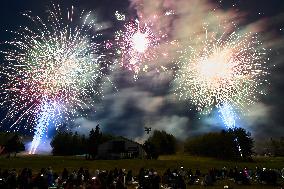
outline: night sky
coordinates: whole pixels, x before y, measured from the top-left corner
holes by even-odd
[[[195,111],[190,109],[191,106],[189,102],[179,101],[169,98],[171,91],[170,87],[172,77],[166,74],[149,73],[141,76],[136,82],[129,72],[124,70],[119,70],[109,74],[118,90],[107,90],[104,98],[93,108],[97,111],[90,110],[87,118],[79,118],[74,122],[81,127],[75,127],[71,129],[85,134],[98,123],[100,124],[103,132],[108,132],[128,137],[139,141],[144,139],[144,127],[147,126],[156,129],[161,129],[173,134],[181,139],[191,136],[206,132],[224,129],[219,120],[214,119],[214,113],[205,116],[199,114]],[[236,18],[237,16],[242,26],[259,24],[261,25],[258,29],[261,36],[263,36],[263,43],[267,45],[267,55],[269,59],[268,65],[270,72],[268,79],[271,84],[266,87],[267,95],[260,97],[260,100],[250,107],[251,111],[241,118],[240,125],[252,133],[256,139],[284,136],[284,119],[283,115],[284,109],[284,61],[284,1],[280,0],[225,0],[215,1],[203,1],[211,9],[219,9],[225,14],[233,10]],[[114,14],[116,10],[124,14],[129,19],[136,18],[141,12],[141,0],[64,0],[52,2],[60,5],[62,10],[69,8],[73,5],[76,13],[85,10],[89,10],[94,11],[97,18],[97,23],[107,23],[108,27],[99,32],[105,35],[105,39],[113,40],[113,32],[122,28],[122,23],[117,21]],[[0,42],[6,41],[11,39],[11,34],[5,30],[16,30],[21,25],[25,25],[30,24],[28,20],[20,14],[26,11],[31,11],[33,15],[37,15],[42,16],[47,7],[51,5],[49,0],[10,0],[1,3],[0,10]],[[161,5],[161,9],[173,8],[172,6],[178,7],[169,0],[157,0]],[[169,31],[178,30],[174,28],[175,21],[182,19],[184,12],[171,21],[172,25],[167,28]],[[182,0],[176,4],[182,3],[187,6],[196,6],[196,0]],[[2,126],[2,130],[7,130],[10,124],[6,122]],[[149,5],[152,0],[144,0],[144,4]],[[1,63],[4,59],[1,55]],[[185,22],[184,25],[191,25]],[[22,129],[21,132],[28,132]]]

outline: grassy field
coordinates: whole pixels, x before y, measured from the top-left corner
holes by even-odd
[[[190,168],[194,170],[198,168],[203,172],[207,172],[208,169],[211,168],[234,167],[236,166],[241,167],[247,167],[253,169],[257,166],[271,168],[281,169],[284,168],[284,158],[267,158],[263,157],[255,158],[253,162],[243,162],[227,161],[217,160],[212,158],[198,157],[183,155],[176,155],[172,156],[160,156],[158,160],[143,160],[139,159],[127,160],[97,160],[91,161],[87,160],[83,157],[78,157],[72,156],[68,157],[56,156],[19,156],[15,158],[10,158],[0,157],[0,166],[2,169],[9,168],[7,169],[15,168],[18,170],[26,167],[30,167],[35,171],[39,171],[43,167],[47,167],[51,166],[55,172],[61,172],[65,166],[67,169],[77,169],[81,167],[85,168],[89,168],[90,170],[103,169],[107,170],[116,167],[118,168],[131,169],[137,174],[141,167],[148,168],[153,168],[159,172],[159,173],[163,173],[167,168],[177,168],[182,166],[186,168]]]
[[[2,170],[8,168],[8,169],[15,168],[18,172],[23,168],[27,167],[32,168],[34,173],[38,171],[43,167],[47,167],[51,166],[55,173],[56,172],[61,173],[64,167],[70,170],[77,169],[81,167],[89,169],[92,174],[96,169],[100,169],[107,170],[115,168],[113,167],[128,169],[132,169],[135,175],[137,174],[140,168],[153,168],[161,174],[168,168],[174,169],[182,166],[186,168],[190,168],[194,171],[196,168],[200,169],[202,173],[207,173],[209,168],[221,168],[225,166],[229,168],[237,166],[241,168],[242,167],[247,167],[253,169],[257,166],[263,167],[280,169],[284,168],[284,158],[255,158],[253,162],[245,162],[223,161],[210,158],[198,157],[183,155],[176,155],[172,156],[162,156],[157,160],[142,160],[138,159],[130,160],[100,160],[88,161],[83,157],[79,157],[41,156],[21,156],[14,158],[9,159],[4,157],[0,157],[0,166]],[[244,189],[249,188],[280,188],[282,187],[260,185],[246,186],[241,187],[236,185],[230,181],[220,181],[217,185],[209,188],[224,188],[220,186],[229,185],[235,188],[240,188]],[[201,186],[193,186],[189,187],[198,189]]]

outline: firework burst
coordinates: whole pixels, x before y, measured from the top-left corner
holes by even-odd
[[[7,82],[1,84],[1,105],[7,107],[8,111],[5,120],[14,121],[11,127],[15,131],[19,129],[19,123],[25,121],[26,128],[33,129],[33,125],[38,124],[41,120],[46,123],[40,123],[44,126],[39,127],[41,130],[47,127],[49,120],[46,115],[52,116],[54,125],[58,126],[63,120],[70,120],[76,116],[80,110],[93,106],[94,95],[101,94],[99,81],[103,74],[100,64],[104,56],[98,54],[98,45],[91,40],[90,32],[94,23],[90,17],[90,13],[83,12],[80,18],[84,21],[82,25],[75,26],[73,19],[73,8],[67,14],[67,19],[64,19],[63,13],[58,6],[53,5],[53,9],[48,11],[48,19],[42,19],[39,17],[33,17],[28,14],[23,14],[34,22],[33,27],[21,27],[19,32],[13,32],[16,36],[14,41],[9,41],[5,42],[6,50],[1,51],[9,65],[2,66],[1,75]],[[55,111],[59,114],[54,116]]]
[[[123,31],[116,32],[116,39],[118,46],[117,53],[121,55],[122,59],[121,66],[126,68],[134,72],[135,76],[141,71],[146,71],[150,67],[148,63],[156,59],[158,55],[156,50],[159,45],[160,40],[167,35],[161,35],[161,32],[158,32],[158,35],[154,34],[154,33],[151,29],[151,25],[142,24],[137,20],[129,22],[125,25]]]
[[[265,49],[261,48],[261,44],[255,35],[251,33],[242,34],[235,32],[228,34],[225,33],[218,37],[216,33],[208,34],[206,29],[206,39],[199,41],[203,46],[199,49],[195,49],[191,47],[187,50],[182,51],[182,55],[178,65],[179,68],[176,73],[176,77],[174,83],[176,95],[183,99],[189,99],[196,106],[198,110],[207,113],[215,106],[219,107],[227,103],[241,110],[247,105],[252,103],[257,100],[258,94],[263,94],[262,85],[267,82],[264,76],[268,74],[264,59]]]

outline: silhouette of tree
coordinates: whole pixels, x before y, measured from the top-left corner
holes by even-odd
[[[237,128],[235,129],[230,129],[227,131],[223,131],[219,133],[208,133],[204,135],[193,138],[187,139],[185,143],[185,151],[195,155],[213,157],[224,159],[250,159],[253,152],[253,140],[251,137],[250,133],[241,128]]]
[[[271,137],[268,147],[268,150],[272,155],[277,156],[284,156],[284,137],[281,137],[281,138],[277,140],[276,139],[272,139]]]
[[[74,134],[71,132],[58,132],[53,138],[51,142],[52,150],[53,155],[77,155],[86,154],[87,152],[86,148],[87,144],[87,143],[86,139],[84,135],[79,135],[76,131]]]
[[[86,158],[88,159],[93,158],[97,155],[97,151],[99,144],[110,140],[114,138],[114,136],[106,134],[107,135],[103,135],[100,131],[99,125],[97,125],[96,128],[91,130],[89,134],[89,139],[88,137],[87,139],[85,135],[79,135],[76,131],[75,133],[69,132],[58,132],[53,138],[51,142],[52,151],[53,155],[81,155],[86,154]]]
[[[92,159],[96,159],[95,158],[97,154],[99,144],[101,144],[102,140],[102,133],[100,131],[99,124],[98,124],[95,129],[94,131],[93,128],[90,132],[89,137],[88,147],[89,155],[90,155]]]
[[[16,154],[21,151],[24,151],[25,149],[25,147],[18,134],[14,134],[10,139],[8,139],[5,145],[5,149],[9,154],[9,158],[11,153],[14,153],[15,158],[16,156]]]
[[[148,141],[145,141],[144,145],[143,143],[143,148],[145,151],[147,155],[147,159],[157,159],[159,155],[157,150],[154,144]]]
[[[149,138],[144,144],[144,149],[147,154],[149,154],[149,158],[156,158],[160,155],[169,154],[174,154],[176,151],[176,144],[177,144],[176,140],[174,136],[163,131],[154,130],[153,135],[149,137]]]
[[[243,156],[239,158],[248,159],[250,159],[253,153],[254,142],[251,136],[251,133],[247,132],[245,129],[241,128],[236,128],[232,130],[229,130],[229,134],[231,132],[234,138],[235,145],[233,146],[236,146],[239,153],[237,154]],[[241,148],[239,149],[238,150],[238,145]]]

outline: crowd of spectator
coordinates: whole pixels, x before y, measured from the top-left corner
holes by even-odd
[[[260,168],[256,167],[256,169],[252,170],[246,168],[240,169],[236,167],[229,169],[225,167],[221,169],[210,169],[207,173],[203,173],[199,170],[186,169],[182,167],[173,170],[167,169],[163,174],[159,175],[158,172],[153,169],[147,169],[141,168],[138,174],[134,176],[131,170],[118,169],[116,168],[112,170],[97,170],[91,173],[86,169],[81,168],[78,170],[71,171],[65,168],[63,170],[61,174],[53,172],[52,167],[42,168],[37,174],[33,174],[31,169],[25,168],[18,172],[14,169],[8,170],[0,170],[0,188],[7,189],[14,188],[25,189],[36,188],[40,189],[57,188],[71,189],[75,188],[96,189],[127,189],[129,185],[133,188],[142,189],[156,189],[163,188],[184,189],[188,186],[193,185],[202,185],[207,186],[214,185],[219,180],[231,180],[238,184],[243,184],[248,185],[252,183],[265,184],[269,184],[274,185],[279,184],[280,178],[283,177],[283,170]]]

